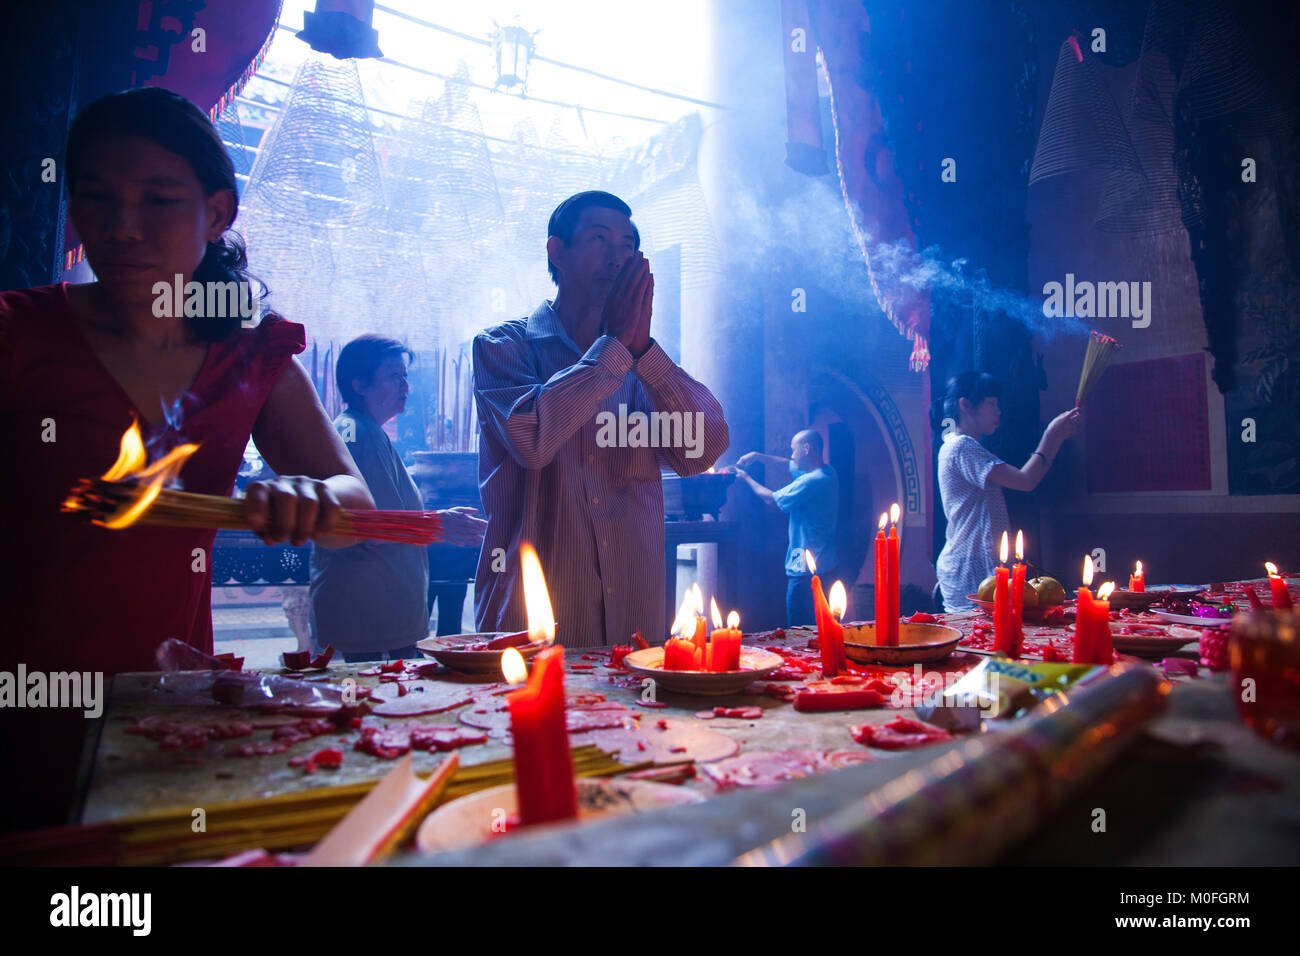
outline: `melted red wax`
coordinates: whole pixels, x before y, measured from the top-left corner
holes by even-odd
[[[885,724],[867,724],[850,726],[850,732],[854,740],[864,745],[887,750],[905,749],[953,739],[951,735],[941,728],[913,719],[900,716]]]

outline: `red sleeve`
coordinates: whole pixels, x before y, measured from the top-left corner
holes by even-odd
[[[288,321],[271,312],[262,321],[257,328],[257,350],[261,357],[264,377],[269,382],[274,382],[288,361],[295,355],[305,351],[305,330],[303,325]]]

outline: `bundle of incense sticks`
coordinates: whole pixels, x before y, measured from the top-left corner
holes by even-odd
[[[1121,347],[1114,338],[1096,331],[1091,331],[1076,395],[1076,409],[1096,384],[1105,370],[1111,362],[1115,352]]]
[[[214,529],[253,530],[244,514],[244,503],[237,499],[163,489],[133,523],[141,525]],[[344,510],[333,532],[340,536],[422,545],[441,540],[442,524],[439,513],[430,511]],[[65,512],[81,514],[94,523],[109,526],[112,519],[135,505],[144,488],[131,482],[83,478],[72,490],[61,508]]]
[[[324,787],[269,797],[207,805],[205,833],[192,832],[192,807],[163,810],[96,824],[20,832],[0,838],[0,862],[9,865],[163,865],[200,860],[215,860],[251,848],[280,851],[309,846],[320,840],[380,781],[376,779],[356,783]],[[512,757],[460,768],[447,786],[438,805],[471,793],[514,781]],[[654,762],[625,765],[592,744],[571,749],[576,777],[613,776],[651,768]]]

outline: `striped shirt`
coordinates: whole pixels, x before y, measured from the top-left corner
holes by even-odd
[[[473,342],[474,389],[481,431],[479,466],[481,496],[488,523],[475,581],[475,620],[480,631],[514,631],[527,626],[518,556],[519,543],[529,541],[538,552],[557,623],[556,641],[572,648],[626,642],[637,628],[652,642],[665,639],[665,548],[661,466],[685,476],[706,471],[729,445],[729,431],[720,405],[708,389],[677,366],[656,342],[637,360],[614,336],[601,335],[584,354],[574,343],[547,302],[530,315],[480,332]],[[648,439],[661,447],[645,446],[646,431],[632,426],[636,413],[680,413],[681,430],[665,436],[652,427]],[[620,414],[629,427],[625,433],[617,425]]]

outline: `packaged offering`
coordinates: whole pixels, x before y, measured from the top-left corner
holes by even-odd
[[[1027,662],[990,657],[963,676],[943,693],[940,709],[978,707],[984,717],[1013,717],[1029,710],[1039,702],[1080,682],[1103,673],[1106,669],[1097,665],[1042,662]]]

